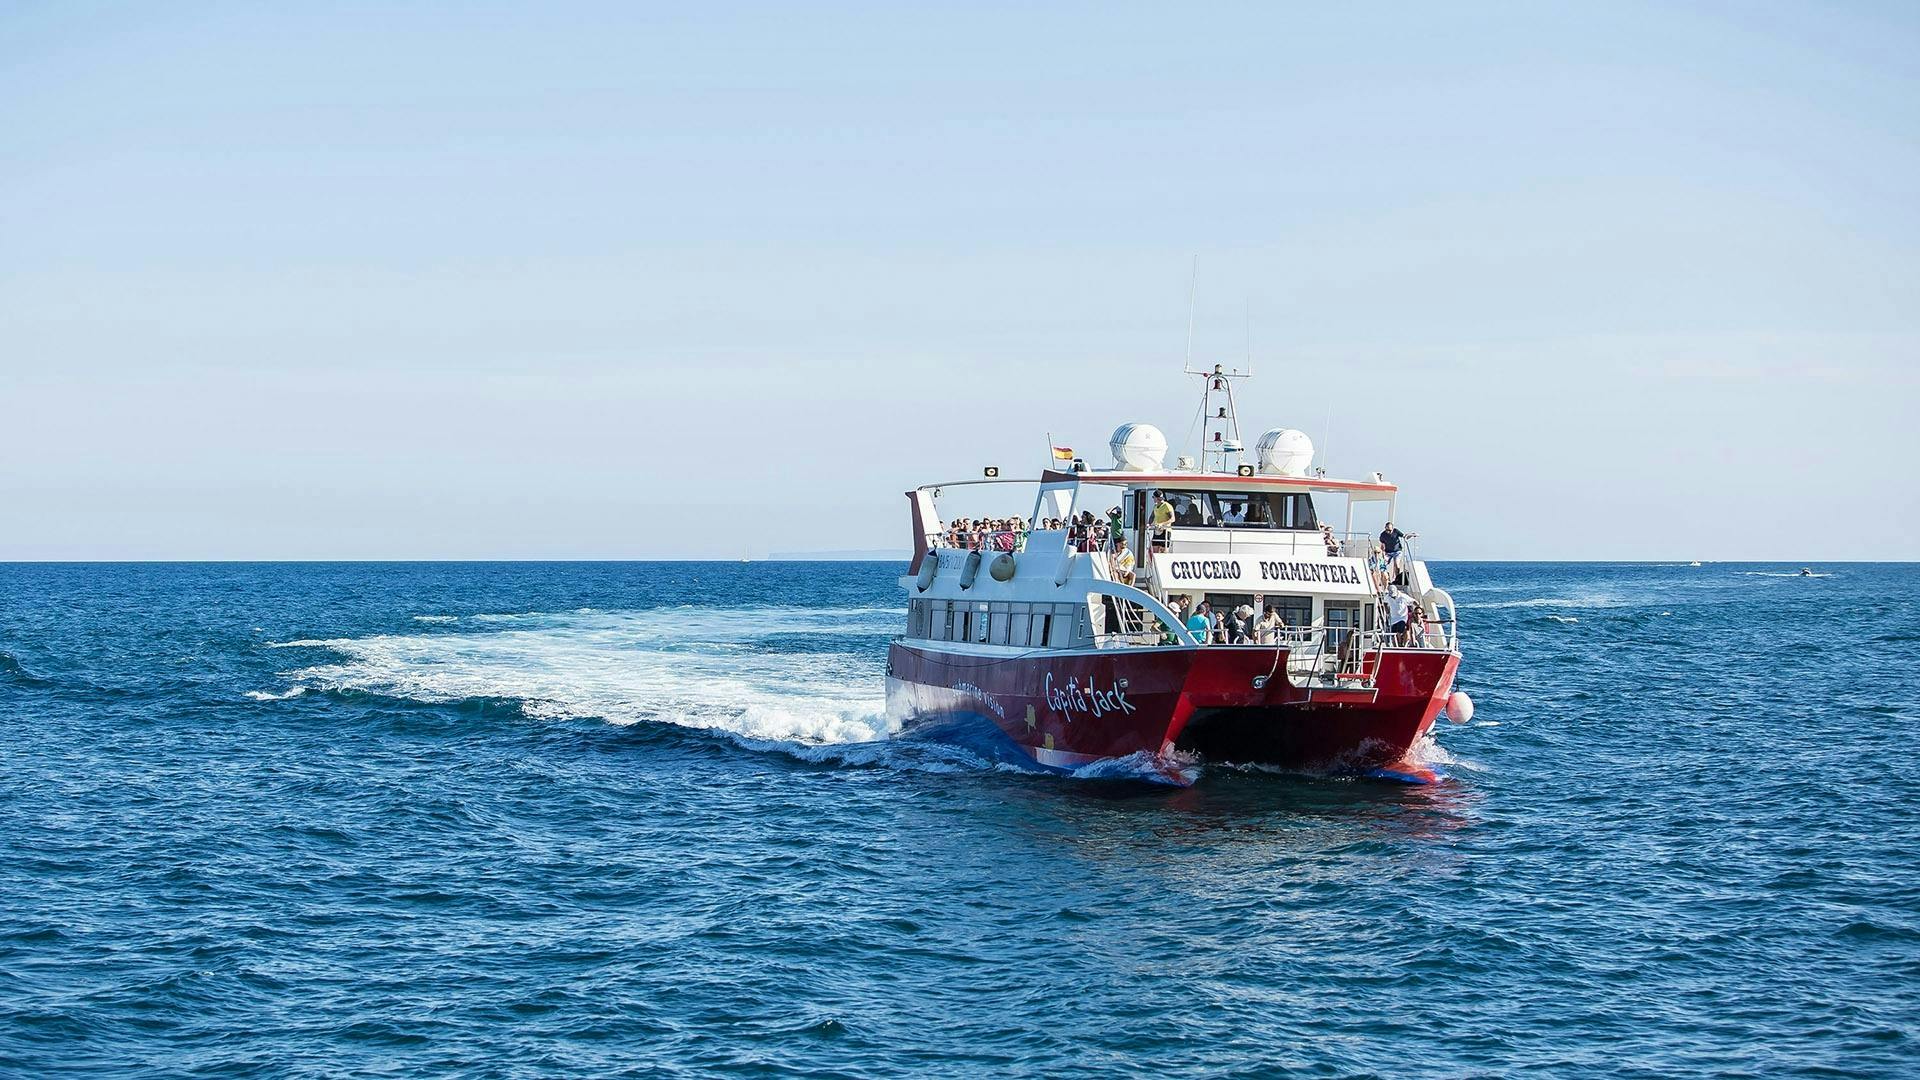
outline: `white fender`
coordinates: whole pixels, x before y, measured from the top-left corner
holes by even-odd
[[[923,559],[921,568],[917,577],[917,590],[923,592],[928,589],[936,577],[938,570],[938,555],[936,551],[929,551]]]
[[[961,589],[969,589],[974,582],[982,561],[982,554],[978,551],[973,551],[968,554],[962,571],[959,583]]]
[[[1445,710],[1448,717],[1454,724],[1465,724],[1471,720],[1474,710],[1474,705],[1468,694],[1463,691],[1454,691],[1447,699]]]
[[[1079,557],[1074,553],[1069,553],[1061,562],[1060,567],[1055,576],[1054,583],[1057,588],[1063,586],[1072,574],[1075,560]]]
[[[1011,580],[1015,576],[1016,568],[1016,560],[1012,554],[1003,552],[997,555],[989,565],[989,573],[994,580],[1004,582]]]

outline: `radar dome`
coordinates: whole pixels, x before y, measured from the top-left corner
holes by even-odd
[[[1272,429],[1262,434],[1256,446],[1261,473],[1288,476],[1304,476],[1310,466],[1314,449],[1310,438],[1303,432],[1291,429]]]
[[[1152,425],[1137,422],[1123,424],[1114,431],[1110,443],[1116,469],[1127,471],[1152,472],[1162,470],[1168,442],[1162,432]]]

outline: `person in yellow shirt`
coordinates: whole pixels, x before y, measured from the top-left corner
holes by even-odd
[[[1154,543],[1164,545],[1168,539],[1175,514],[1174,509],[1163,491],[1156,494],[1150,522]]]

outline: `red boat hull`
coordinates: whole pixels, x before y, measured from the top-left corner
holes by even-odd
[[[1011,759],[1055,771],[1071,771],[1116,758],[1173,763],[1176,754],[1304,772],[1380,774],[1412,781],[1432,779],[1431,771],[1409,761],[1409,753],[1442,711],[1458,664],[1458,654],[1423,650],[1385,651],[1367,658],[1379,671],[1375,686],[1309,690],[1288,682],[1285,657],[1266,647],[1211,646],[1000,655],[937,651],[896,641],[889,650],[888,709],[909,730],[974,744],[993,743]],[[1181,784],[1191,773],[1169,768],[1159,778]]]

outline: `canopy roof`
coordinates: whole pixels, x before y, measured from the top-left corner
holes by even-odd
[[[1132,472],[1116,470],[1069,472],[1047,470],[1038,478],[1003,478],[973,479],[924,485],[918,490],[984,484],[1054,484],[1075,481],[1081,484],[1159,488],[1190,491],[1230,491],[1241,492],[1253,490],[1300,491],[1342,494],[1358,501],[1390,499],[1399,489],[1391,482],[1354,481],[1314,476],[1288,476],[1265,474],[1246,476],[1229,473],[1186,471]]]

